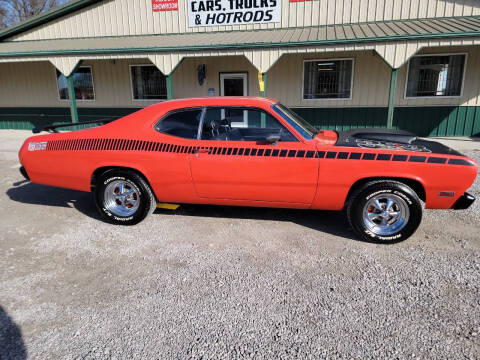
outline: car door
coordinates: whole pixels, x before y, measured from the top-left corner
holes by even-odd
[[[273,115],[261,109],[238,107],[207,107],[204,115],[201,127],[201,136],[195,153],[191,155],[190,166],[195,189],[199,197],[204,198],[260,201],[309,204],[313,201],[317,184],[318,170],[318,160],[315,156],[315,146],[302,141],[294,135]]]
[[[155,124],[155,135],[153,144],[150,148],[154,150],[146,153],[144,158],[140,159],[140,155],[136,155],[138,160],[153,162],[149,168],[149,180],[159,200],[163,202],[183,202],[188,203],[198,199],[192,180],[190,165],[190,155],[197,141],[200,122],[204,111],[202,107],[193,107],[191,108],[185,108],[175,109],[163,115],[161,119]]]

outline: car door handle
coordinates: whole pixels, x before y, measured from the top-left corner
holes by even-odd
[[[194,150],[194,153],[209,153],[210,150],[207,148],[198,148]]]

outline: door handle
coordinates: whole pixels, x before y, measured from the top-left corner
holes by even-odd
[[[194,153],[209,153],[210,150],[207,148],[198,148],[194,150]]]

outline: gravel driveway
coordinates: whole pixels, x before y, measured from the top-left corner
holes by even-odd
[[[203,206],[183,206],[174,212],[157,210],[148,220],[135,227],[115,227],[99,220],[90,194],[41,186],[22,181],[17,160],[18,140],[3,140],[0,149],[0,201],[2,208],[0,243],[0,359],[123,359],[127,358],[164,359],[215,359],[402,358],[479,359],[480,352],[480,200],[467,211],[426,211],[422,225],[413,237],[400,244],[384,246],[356,241],[341,213]],[[468,155],[480,162],[480,151],[468,151]],[[470,192],[480,196],[480,184],[478,180]]]

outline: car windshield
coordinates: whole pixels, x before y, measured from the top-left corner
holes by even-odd
[[[276,104],[272,105],[272,109],[278,114],[300,133],[304,138],[309,139],[313,139],[318,132],[319,131],[296,113],[280,103]]]

